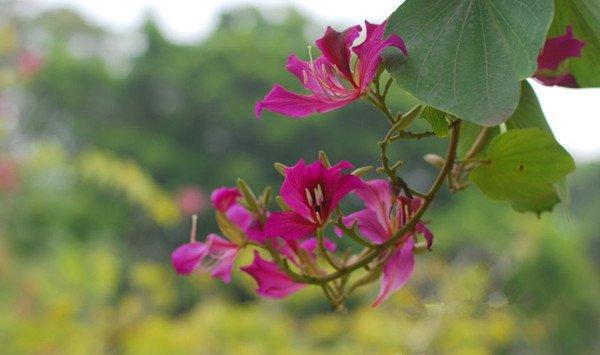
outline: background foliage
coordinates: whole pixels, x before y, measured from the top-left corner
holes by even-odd
[[[408,286],[380,309],[366,307],[378,290],[366,289],[350,300],[350,311],[344,315],[332,314],[317,291],[305,290],[282,303],[256,300],[251,280],[238,274],[229,288],[201,276],[177,278],[169,266],[169,252],[187,238],[189,220],[175,197],[182,187],[194,185],[208,194],[213,187],[234,183],[233,177],[242,176],[255,187],[279,182],[271,162],[293,163],[299,157],[313,160],[318,149],[325,149],[333,160],[344,158],[358,165],[373,164],[377,156],[376,142],[387,124],[369,106],[361,104],[300,123],[268,114],[260,122],[253,119],[253,107],[275,81],[297,89],[297,81],[282,70],[286,56],[293,51],[304,57],[307,42],[323,29],[290,8],[277,22],[253,8],[242,8],[222,14],[217,30],[200,44],[180,45],[166,40],[150,18],[138,34],[114,34],[95,26],[69,10],[56,10],[28,18],[11,11],[2,12],[0,26],[0,148],[0,341],[6,353],[293,353],[566,353],[594,353],[599,351],[600,310],[598,193],[599,164],[580,167],[571,179],[572,211],[537,217],[513,212],[507,203],[490,203],[474,188],[455,199],[445,195],[436,202],[431,227],[438,237],[435,252],[418,257],[416,275]],[[427,187],[435,171],[422,162],[422,155],[444,149],[433,141],[405,142],[393,152],[406,161],[405,178],[417,187]],[[216,229],[209,212],[201,216],[200,229],[202,235]],[[389,98],[399,109],[411,107],[401,96]]]

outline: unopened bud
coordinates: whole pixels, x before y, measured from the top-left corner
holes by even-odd
[[[325,152],[323,151],[319,151],[319,158],[322,163],[326,168],[330,168],[331,166],[330,162]]]
[[[373,168],[372,166],[363,166],[365,167],[361,167],[353,171],[351,174],[358,177],[362,177],[369,173]]]
[[[443,158],[438,155],[434,154],[426,154],[423,158],[425,162],[429,163],[430,164],[439,168],[441,168],[444,166],[445,162]]]
[[[281,175],[285,177],[286,176],[286,172],[287,166],[281,163],[276,162],[275,164],[274,162],[274,167]]]
[[[238,179],[237,184],[238,188],[240,191],[247,205],[248,209],[252,212],[259,213],[260,209],[255,195],[250,188],[246,182],[242,179]]]
[[[404,115],[399,115],[396,124],[392,128],[392,132],[399,132],[404,130],[411,126],[414,121],[419,117],[422,111],[422,105],[417,105]]]
[[[291,209],[283,199],[281,196],[276,196],[275,200],[282,211],[291,211]]]
[[[269,204],[271,200],[272,194],[272,188],[269,186],[267,186],[263,191],[261,195],[260,196],[259,201],[265,208],[268,207]]]

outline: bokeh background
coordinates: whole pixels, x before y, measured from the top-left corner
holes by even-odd
[[[289,52],[306,53],[306,45],[321,33],[325,25],[294,8],[236,6],[218,14],[213,30],[201,40],[183,43],[167,38],[150,12],[137,30],[118,32],[92,21],[70,8],[32,9],[31,2],[0,1],[0,341],[2,354],[280,354],[396,354],[403,353],[454,354],[592,354],[600,352],[600,218],[600,165],[590,153],[570,178],[571,196],[569,203],[541,216],[514,213],[507,204],[488,202],[475,187],[454,197],[443,193],[429,216],[437,240],[434,252],[418,257],[416,273],[408,285],[377,310],[370,307],[378,286],[367,287],[351,299],[347,314],[334,314],[318,289],[306,289],[282,302],[257,299],[252,279],[238,272],[228,287],[203,275],[181,278],[170,267],[170,251],[188,239],[190,214],[200,214],[200,235],[217,230],[207,197],[215,186],[233,185],[237,177],[243,177],[256,189],[281,182],[271,163],[277,161],[292,165],[300,156],[312,161],[321,148],[334,160],[348,159],[358,166],[376,164],[376,143],[387,123],[365,103],[299,122],[268,114],[260,121],[254,120],[253,107],[275,81],[299,89],[298,84],[282,67]],[[417,186],[427,186],[436,173],[420,159],[424,154],[443,151],[444,142],[426,141],[397,144],[392,153],[406,161],[405,177]],[[412,104],[398,94],[391,99],[398,110]],[[246,256],[238,264],[250,263]]]

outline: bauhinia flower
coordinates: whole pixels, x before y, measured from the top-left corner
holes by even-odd
[[[285,272],[281,271],[276,263],[263,259],[257,251],[255,251],[253,263],[245,267],[242,267],[241,270],[247,273],[255,279],[258,285],[257,292],[260,296],[270,298],[282,298],[294,293],[307,286],[304,284],[294,282]]]
[[[309,165],[305,164],[304,160],[299,160],[295,166],[286,168],[285,172],[286,176],[281,188],[280,194],[286,204],[290,207],[292,211],[274,212],[267,218],[264,229],[265,237],[281,237],[285,239],[295,239],[313,235],[318,228],[326,224],[331,214],[336,208],[343,197],[354,190],[363,186],[362,180],[354,175],[342,173],[342,170],[353,168],[349,162],[343,161],[332,167],[328,168],[319,160]]]
[[[250,240],[260,243],[264,242],[264,238],[263,227],[258,219],[242,205],[238,201],[241,195],[237,188],[225,187],[221,187],[214,190],[211,194],[211,201],[215,209],[225,214],[228,219],[242,231],[243,231]]]
[[[551,86],[578,87],[575,77],[571,74],[560,68],[561,64],[566,60],[573,57],[580,57],[582,49],[586,43],[574,37],[572,26],[568,26],[564,35],[547,39],[541,52],[537,59],[538,63],[538,69],[534,76],[535,79],[544,85]]]
[[[351,27],[342,32],[337,32],[329,26],[322,38],[316,41],[316,45],[322,51],[322,56],[314,60],[311,55],[310,61],[303,61],[294,55],[288,57],[286,69],[298,78],[311,94],[303,95],[291,92],[277,83],[272,89],[255,107],[256,116],[260,118],[263,108],[278,113],[295,118],[302,118],[318,112],[326,112],[340,108],[358,99],[367,93],[370,85],[374,79],[382,60],[381,54],[384,49],[391,46],[396,47],[407,53],[404,42],[396,33],[384,39],[384,34],[387,21],[379,25],[373,24],[365,21],[367,34],[364,42],[359,45],[353,46],[354,41],[359,37],[361,30],[359,25]],[[356,62],[352,65],[352,52],[356,53]]]
[[[420,207],[422,201],[416,198],[410,199],[404,196],[398,196],[393,193],[393,188],[387,180],[377,180],[367,181],[363,187],[356,190],[357,195],[364,201],[365,205],[364,209],[344,217],[344,224],[351,227],[355,222],[362,234],[376,244],[382,244],[391,238],[409,221],[412,216]],[[413,253],[415,244],[416,233],[422,234],[425,238],[429,249],[433,241],[433,235],[423,222],[418,221],[413,229],[399,239],[396,245],[388,252],[383,255],[384,264],[382,270],[381,291],[372,306],[377,306],[387,299],[392,293],[404,286],[409,279],[413,271],[415,262]]]
[[[213,278],[218,278],[228,284],[231,280],[231,275],[234,262],[240,249],[238,245],[222,238],[215,234],[209,234],[206,239],[205,243],[195,241],[194,238],[189,242],[177,248],[172,254],[172,263],[177,273],[184,275],[188,275],[195,271],[205,272],[209,272]]]

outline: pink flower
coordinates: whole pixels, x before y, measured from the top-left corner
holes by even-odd
[[[241,197],[241,194],[237,188],[221,187],[214,190],[211,194],[211,201],[215,209],[225,214],[226,217],[246,234],[250,240],[260,243],[264,242],[265,237],[264,236],[263,227],[260,222],[256,217],[236,200]]]
[[[210,272],[211,276],[215,278],[219,278],[226,283],[231,282],[231,275],[234,261],[238,254],[239,248],[237,244],[228,241],[215,234],[209,234],[206,239],[205,243],[193,241],[180,246],[172,253],[172,263],[177,273],[184,275],[188,275],[197,270],[201,272]]]
[[[186,186],[179,190],[176,196],[176,200],[179,208],[182,213],[188,215],[200,214],[204,211],[206,203],[206,198],[204,192],[199,187],[193,186]]]
[[[43,62],[42,58],[40,56],[29,51],[22,51],[18,56],[17,61],[17,65],[19,73],[24,76],[30,76],[34,74],[42,68]]]
[[[418,199],[410,199],[403,196],[395,196],[392,185],[387,180],[370,180],[361,188],[356,190],[357,195],[365,202],[365,209],[349,215],[344,218],[344,223],[348,226],[356,223],[361,233],[375,243],[380,244],[388,240],[404,226],[415,212],[419,209],[422,202]],[[417,222],[413,231],[402,237],[394,248],[385,256],[386,260],[383,267],[380,293],[372,306],[377,306],[387,299],[392,293],[404,286],[412,274],[415,262],[413,252],[415,244],[414,233],[421,233],[425,238],[429,249],[433,240],[433,233],[421,222]]]
[[[318,112],[326,112],[340,108],[356,100],[366,93],[377,72],[382,60],[381,53],[386,47],[395,46],[407,54],[404,42],[398,35],[394,34],[384,40],[384,34],[387,21],[379,25],[373,24],[365,21],[367,33],[366,40],[362,44],[352,47],[353,43],[359,36],[362,29],[359,25],[351,27],[342,32],[338,32],[328,27],[323,37],[316,41],[317,46],[321,51],[323,55],[315,60],[303,61],[294,55],[288,57],[286,69],[297,77],[311,94],[302,95],[291,92],[277,84],[272,89],[255,107],[256,116],[260,118],[263,108],[278,113],[295,118],[302,118]],[[357,59],[355,65],[351,63],[352,52],[356,53]]]
[[[241,268],[242,271],[247,273],[255,279],[258,285],[257,292],[260,296],[270,298],[282,298],[294,293],[305,287],[306,285],[294,282],[285,272],[280,270],[276,263],[262,259],[257,251],[255,251],[253,263],[250,265]]]
[[[560,70],[559,67],[564,61],[572,57],[580,57],[582,49],[586,43],[577,39],[573,35],[573,30],[572,26],[568,26],[564,35],[547,39],[541,52],[537,59],[538,63],[538,69],[534,76],[537,81],[547,86],[551,86],[578,87],[575,78],[572,74]]]
[[[19,174],[20,167],[16,161],[9,157],[4,157],[0,156],[0,192],[12,193],[19,189],[21,183],[20,172]]]
[[[294,239],[306,237],[314,233],[316,229],[326,224],[331,214],[336,208],[341,199],[347,194],[363,185],[362,181],[357,177],[350,174],[344,174],[341,170],[352,168],[350,163],[343,161],[332,167],[328,168],[319,160],[307,166],[302,159],[294,166],[286,169],[286,175],[280,191],[282,198],[292,210],[283,212],[275,212],[268,217],[264,229],[266,237],[281,237],[285,239]]]

